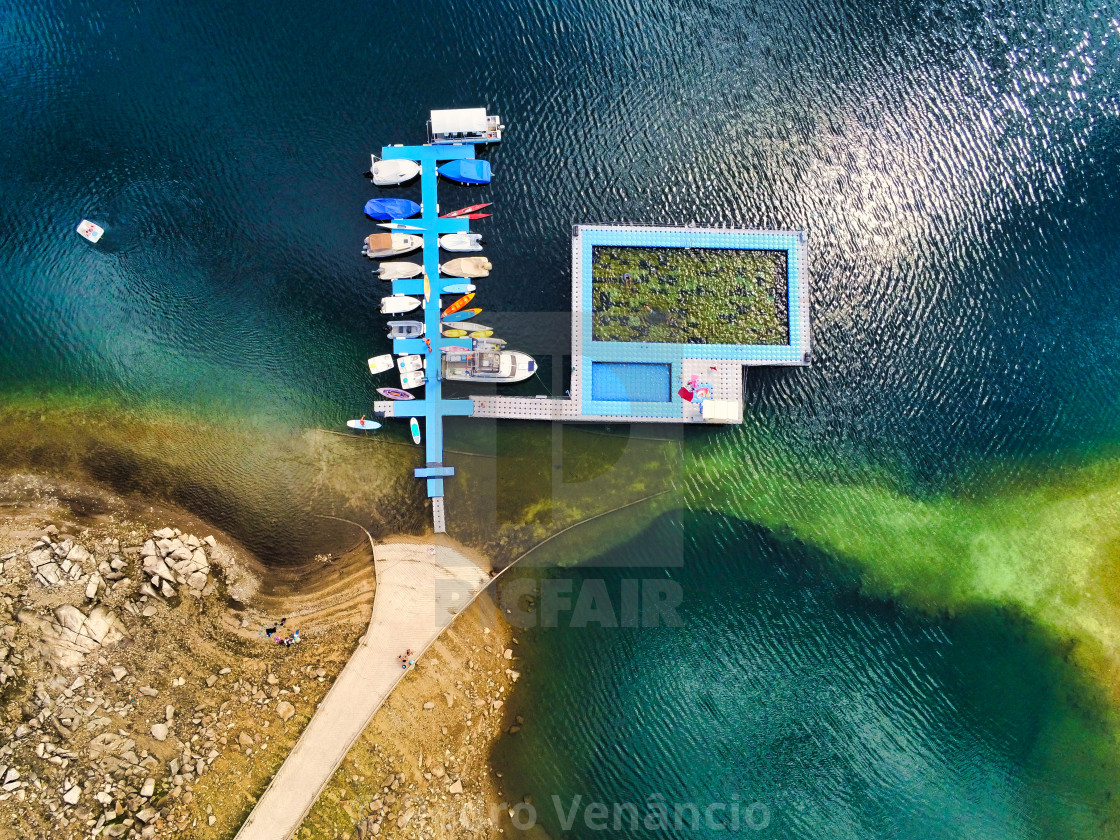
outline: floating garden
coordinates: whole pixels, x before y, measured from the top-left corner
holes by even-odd
[[[777,345],[789,344],[787,257],[786,251],[596,246],[592,250],[592,338],[596,341],[614,341],[692,344]]]

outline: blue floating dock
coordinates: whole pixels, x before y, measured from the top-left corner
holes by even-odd
[[[433,525],[438,534],[445,530],[443,502],[444,479],[454,475],[454,468],[443,465],[444,432],[443,419],[448,416],[471,416],[475,410],[472,399],[451,400],[443,398],[440,372],[442,347],[461,344],[461,340],[442,338],[440,326],[441,304],[440,293],[447,284],[467,282],[464,278],[439,278],[439,236],[446,233],[468,231],[470,220],[457,218],[439,218],[437,167],[443,161],[474,159],[475,145],[453,145],[391,146],[382,148],[381,159],[407,159],[420,163],[421,215],[404,221],[424,230],[412,232],[423,237],[423,271],[429,278],[432,294],[424,306],[425,339],[398,339],[393,342],[393,354],[421,354],[429,360],[424,396],[411,401],[376,404],[381,416],[414,417],[423,420],[422,437],[426,466],[415,470],[415,477],[426,479],[428,497],[433,500]],[[393,280],[393,293],[423,297],[424,281],[422,277]]]

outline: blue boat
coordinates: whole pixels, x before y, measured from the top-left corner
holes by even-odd
[[[411,217],[421,212],[421,206],[411,200],[396,198],[376,198],[368,201],[365,205],[364,212],[373,219],[383,220],[402,219]]]
[[[438,173],[458,183],[471,184],[485,184],[491,182],[491,169],[488,161],[475,159],[462,159],[448,162],[438,168]]]

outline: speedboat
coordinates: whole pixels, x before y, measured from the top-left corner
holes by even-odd
[[[440,271],[449,276],[460,277],[474,279],[488,276],[492,267],[492,263],[488,258],[481,256],[463,257],[453,259],[439,266]]]
[[[421,206],[410,200],[398,198],[374,198],[366,202],[364,209],[365,214],[377,220],[389,221],[395,219],[403,219],[408,218],[421,212]]]
[[[447,353],[442,356],[442,378],[449,381],[480,382],[490,382],[498,384],[515,383],[531,377],[537,370],[535,360],[527,354],[517,351],[508,351],[489,347],[462,353]]]
[[[381,314],[400,314],[408,312],[420,307],[422,302],[418,299],[413,297],[401,295],[390,295],[382,298],[380,310]]]
[[[411,234],[385,233],[375,233],[369,235],[364,241],[362,252],[369,258],[374,259],[397,256],[412,252],[422,247],[423,243],[423,237]]]
[[[388,321],[387,324],[390,330],[387,336],[390,339],[398,339],[417,338],[423,335],[425,330],[424,324],[420,321],[408,320],[402,321]]]
[[[463,232],[445,234],[439,237],[439,245],[445,250],[453,252],[457,252],[478,251],[482,250],[481,235],[476,233]]]
[[[400,261],[394,261],[390,262],[383,262],[376,271],[380,278],[387,281],[399,279],[413,278],[419,275],[423,269],[421,265],[416,263]]]
[[[372,162],[370,172],[373,183],[380,186],[389,186],[403,183],[418,175],[421,169],[420,164],[410,160],[380,160],[371,155]]]

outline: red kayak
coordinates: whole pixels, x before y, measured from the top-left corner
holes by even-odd
[[[492,205],[492,203],[482,203],[478,204],[472,205],[440,215],[441,218],[455,218],[470,214]]]
[[[459,216],[454,218],[460,218],[464,219],[477,220],[490,217],[493,214],[485,213],[472,213],[463,216]]]

